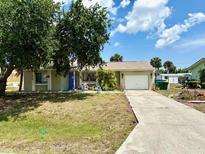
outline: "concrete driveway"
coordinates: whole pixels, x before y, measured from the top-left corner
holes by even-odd
[[[205,154],[205,114],[198,111],[159,94],[151,91],[126,91],[126,95],[132,107],[135,114],[138,119],[139,123],[134,129],[116,153],[119,154],[136,154],[140,153],[147,154]]]

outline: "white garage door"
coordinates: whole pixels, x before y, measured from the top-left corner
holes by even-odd
[[[125,75],[125,89],[132,90],[136,89],[143,90],[148,89],[148,76],[146,75]]]

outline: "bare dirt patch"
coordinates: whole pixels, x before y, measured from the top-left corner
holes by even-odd
[[[184,89],[178,89],[174,88],[169,90],[165,90],[157,91],[157,92],[167,97],[174,99],[179,102],[189,106],[204,113],[205,113],[205,103],[204,103],[200,101],[205,101],[205,90],[188,89],[182,90]],[[193,103],[194,102],[196,103]]]

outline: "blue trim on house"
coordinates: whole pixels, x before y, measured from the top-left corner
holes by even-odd
[[[73,72],[69,72],[68,79],[69,77],[69,90],[74,90],[75,88],[75,73]]]

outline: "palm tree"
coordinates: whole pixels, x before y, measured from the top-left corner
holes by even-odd
[[[155,74],[155,76],[159,75],[160,73],[159,69],[162,67],[161,59],[159,57],[155,57],[151,59],[150,64],[156,69]]]
[[[151,59],[150,63],[153,67],[158,69],[159,71],[159,68],[163,67],[162,66],[161,59],[159,57],[155,57]]]
[[[123,56],[121,56],[121,55],[116,53],[116,55],[115,53],[112,57],[111,55],[110,61],[113,62],[122,62],[123,60]]]

